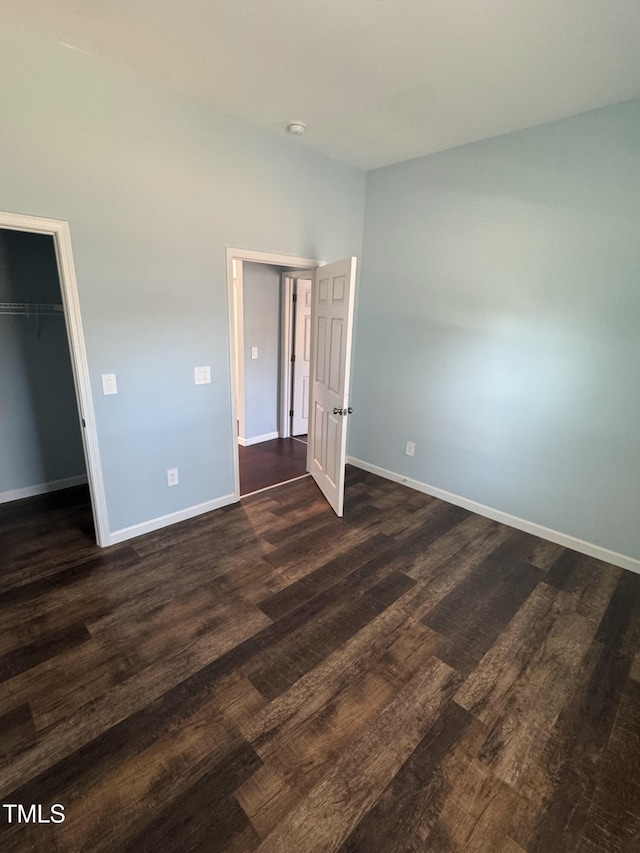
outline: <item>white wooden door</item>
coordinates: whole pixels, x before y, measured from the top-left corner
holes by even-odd
[[[349,387],[356,265],[357,258],[353,257],[318,268],[315,272],[312,311],[311,366],[311,392],[307,468],[338,516],[343,514],[346,443],[349,408]]]
[[[293,414],[291,434],[295,436],[306,435],[308,431],[310,363],[311,347],[311,311],[312,283],[310,279],[296,279],[296,294],[294,328],[293,392],[292,407]]]

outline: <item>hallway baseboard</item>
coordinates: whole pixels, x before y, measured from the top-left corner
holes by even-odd
[[[269,433],[253,437],[249,439],[238,436],[238,444],[245,447],[271,440],[276,439],[280,436],[277,431],[275,432]]]

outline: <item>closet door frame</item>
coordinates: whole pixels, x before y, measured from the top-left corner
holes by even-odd
[[[90,379],[78,294],[69,223],[65,221],[5,212],[0,212],[0,228],[52,236],[54,243],[75,387],[93,514],[97,543],[101,548],[110,545],[110,536],[105,491],[100,457]]]

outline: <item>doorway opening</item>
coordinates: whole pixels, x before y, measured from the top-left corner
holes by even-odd
[[[109,533],[87,364],[68,223],[9,213],[0,213],[0,395],[7,403],[0,425],[0,502],[5,516],[13,517],[29,507],[14,502],[50,493],[52,502],[73,512],[78,504],[90,500],[97,544],[109,545]]]
[[[254,345],[243,340],[243,345],[238,348],[240,314],[243,301],[240,296],[238,274],[241,262],[255,262],[289,268],[283,282],[295,278],[309,278],[313,270],[310,295],[308,407],[307,411],[308,431],[306,469],[338,517],[343,516],[345,480],[347,430],[348,418],[355,410],[349,405],[351,356],[354,314],[357,258],[353,256],[327,264],[314,260],[227,248],[227,265],[230,355],[231,401],[234,474],[234,495],[237,501],[241,495],[240,478],[239,441],[242,426],[237,414],[244,404],[238,381],[244,374],[248,345],[250,354]],[[290,402],[294,393],[294,374],[288,373],[282,384],[285,393],[281,395],[281,415],[278,428],[278,440],[291,437],[293,415],[290,409],[283,411],[282,406],[288,392]],[[283,314],[284,339],[292,340],[290,301],[285,299]],[[281,362],[283,371],[292,367],[285,357]],[[271,487],[272,483],[251,491],[259,491]],[[249,489],[242,489],[242,495],[250,494]],[[261,434],[265,441],[269,434]]]
[[[236,489],[239,498],[307,475],[307,438],[309,405],[310,314],[313,270],[322,263],[314,260],[228,249],[229,277],[232,292],[230,296],[232,345],[234,376],[234,421],[236,444]]]

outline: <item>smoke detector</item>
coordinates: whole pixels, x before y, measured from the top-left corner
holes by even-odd
[[[300,135],[304,134],[307,126],[305,122],[296,120],[289,123],[286,129],[291,134],[296,135]]]

